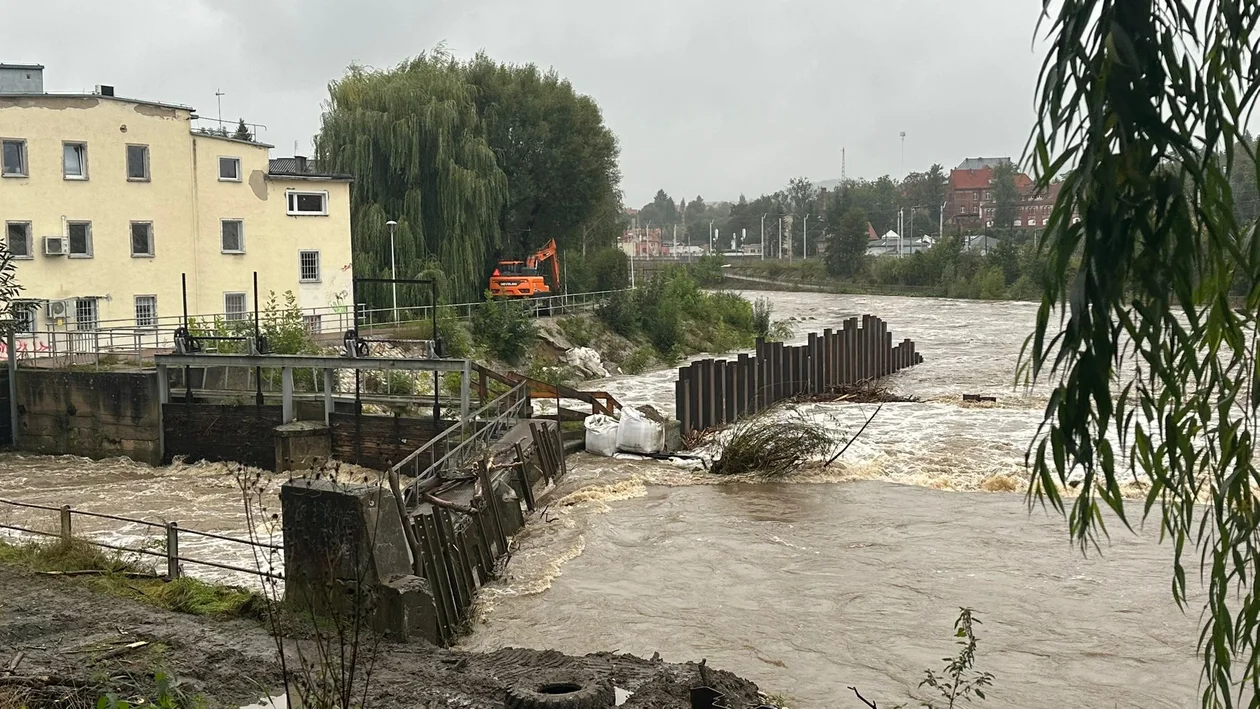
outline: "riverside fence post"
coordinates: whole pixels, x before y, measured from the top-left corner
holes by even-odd
[[[830,328],[825,328],[823,334],[823,368],[822,389],[825,391],[831,389],[834,385],[833,379],[834,373],[834,365],[833,358],[835,349],[834,346],[834,331]]]
[[[174,522],[168,522],[166,527],[167,537],[166,545],[167,565],[167,578],[172,581],[180,577],[179,556],[178,523]]]
[[[70,505],[63,505],[60,510],[60,534],[63,542],[69,542],[72,538],[72,513]]]
[[[739,381],[738,371],[739,365],[738,361],[732,361],[727,363],[726,372],[726,384],[725,391],[726,395],[725,404],[725,417],[727,423],[734,423],[737,419],[738,415],[737,411],[739,398],[737,392]]]

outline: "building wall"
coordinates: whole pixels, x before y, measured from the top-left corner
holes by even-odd
[[[246,292],[249,309],[253,307],[252,273],[258,270],[260,293],[294,291],[300,307],[313,308],[349,304],[351,273],[349,182],[268,175],[268,146],[191,132],[191,110],[94,96],[0,96],[0,137],[25,139],[29,176],[0,178],[0,222],[19,221],[32,223],[32,257],[17,262],[17,278],[25,289],[21,297],[42,300],[95,298],[102,327],[134,325],[136,295],[156,295],[158,317],[167,318],[181,314],[181,274],[188,274],[188,307],[192,314],[223,313],[225,291]],[[43,256],[42,236],[66,236],[68,221],[91,221],[92,257]],[[290,189],[328,192],[327,216],[289,216],[285,192]],[[68,179],[63,176],[63,141],[87,143],[87,180]],[[126,145],[143,144],[149,146],[150,178],[146,181],[127,180]],[[245,254],[222,254],[220,222],[227,217],[244,221]],[[152,222],[153,256],[131,255],[131,222]],[[299,283],[299,250],[320,251],[320,281]],[[241,158],[241,181],[220,182],[218,156]],[[41,305],[36,321],[37,331],[74,329],[73,317],[49,322]]]
[[[259,272],[260,308],[265,306],[268,292],[293,291],[301,308],[322,308],[350,302],[351,290],[350,193],[349,182],[269,176],[267,147],[211,136],[193,135],[197,198],[197,257],[200,267],[196,287],[198,312],[222,312],[225,292],[246,292],[249,309],[253,309],[252,272]],[[287,191],[327,192],[328,216],[288,215]],[[221,226],[223,219],[241,219],[244,225],[244,254],[222,253]],[[314,250],[320,251],[320,280],[316,283],[299,283],[299,251]],[[219,157],[241,158],[241,182],[219,181]]]
[[[172,312],[179,299],[179,273],[193,269],[190,248],[193,199],[188,111],[114,101],[98,97],[48,97],[37,100],[0,96],[0,137],[26,139],[28,178],[0,177],[0,221],[31,221],[33,256],[17,261],[17,276],[24,289],[22,297],[53,300],[98,296],[98,319],[134,318],[134,294],[156,294],[159,314]],[[68,221],[91,221],[92,258],[44,257],[42,241],[44,236],[65,236]],[[87,143],[87,180],[63,178],[62,141],[79,141]],[[153,222],[155,258],[135,258],[130,255],[130,225],[132,220]],[[126,148],[129,144],[148,144],[151,180],[143,183],[126,179]],[[69,323],[47,323],[41,313],[36,328],[63,327]]]

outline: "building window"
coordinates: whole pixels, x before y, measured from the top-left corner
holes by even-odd
[[[88,175],[87,170],[87,147],[85,143],[63,142],[63,175],[66,180],[86,180]]]
[[[95,298],[81,298],[76,300],[75,305],[76,330],[93,330],[97,328],[98,321],[97,302]]]
[[[90,258],[93,254],[92,245],[91,222],[69,222],[67,226],[67,232],[69,244],[69,256],[73,258]]]
[[[154,256],[154,246],[152,222],[131,222],[131,255],[134,257],[150,257]]]
[[[29,301],[15,301],[12,307],[13,319],[15,332],[20,333],[31,333],[35,332],[36,314],[39,304]]]
[[[1022,225],[1022,220],[1018,219],[1016,219],[1013,224],[1014,227],[1021,227]]]
[[[15,258],[28,259],[33,258],[32,231],[30,222],[7,222],[6,227],[6,236],[9,253]]]
[[[240,159],[235,157],[219,157],[219,181],[241,181],[240,168]]]
[[[233,321],[241,321],[246,319],[248,310],[246,294],[242,292],[224,293],[224,310],[226,320]]]
[[[305,250],[299,252],[300,268],[300,282],[319,282],[320,278],[320,252],[313,250]]]
[[[327,192],[301,192],[289,191],[287,195],[289,215],[327,215]]]
[[[14,139],[0,141],[2,145],[2,167],[0,173],[5,177],[28,177],[27,166],[26,141]]]
[[[145,145],[126,145],[127,167],[127,178],[131,181],[150,181],[149,147]]]
[[[157,325],[156,300],[156,296],[152,295],[137,295],[135,298],[135,320],[137,328],[155,328]]]
[[[243,234],[243,222],[240,220],[222,220],[221,225],[221,248],[222,252],[235,254],[244,253]]]
[[[313,315],[303,315],[303,322],[308,332],[315,334],[322,334],[322,317],[318,314]]]
[[[1047,226],[1049,221],[1049,219],[1047,218],[1042,220],[1042,226]]]

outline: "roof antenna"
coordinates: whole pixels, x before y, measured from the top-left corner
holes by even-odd
[[[218,106],[218,120],[219,128],[222,129],[223,125],[222,116],[221,101],[221,97],[226,94],[220,90],[222,89],[216,89],[215,95]]]

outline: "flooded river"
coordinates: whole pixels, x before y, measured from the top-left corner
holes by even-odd
[[[886,405],[839,465],[789,484],[716,484],[699,473],[667,464],[576,456],[569,461],[570,478],[522,534],[506,578],[483,590],[479,624],[463,645],[474,650],[511,645],[552,648],[574,653],[614,650],[681,660],[707,658],[711,664],[745,675],[800,707],[860,707],[848,685],[885,707],[913,700],[925,668],[940,669],[940,658],[953,653],[952,623],[959,606],[974,606],[983,622],[977,665],[996,676],[988,704],[998,707],[1100,706],[1189,707],[1197,696],[1196,609],[1183,616],[1168,593],[1172,549],[1155,543],[1155,533],[1117,533],[1102,555],[1086,558],[1067,542],[1064,520],[1028,511],[1021,491],[1023,456],[1040,420],[1046,396],[1014,387],[1016,362],[1036,310],[1028,304],[782,293],[749,295],[771,297],[778,318],[795,317],[798,335],[836,326],[847,317],[871,312],[886,320],[895,338],[912,337],[926,362],[891,379],[893,390],[921,398],[921,402]],[[242,535],[245,526],[240,493],[228,467],[208,464],[154,469],[127,462],[0,456],[0,497],[58,505],[72,498],[82,508],[179,522],[184,527]],[[672,412],[674,370],[598,382],[627,404],[648,404]],[[874,405],[815,405],[809,410],[852,432],[874,411]],[[998,396],[998,405],[962,405],[963,393]]]

